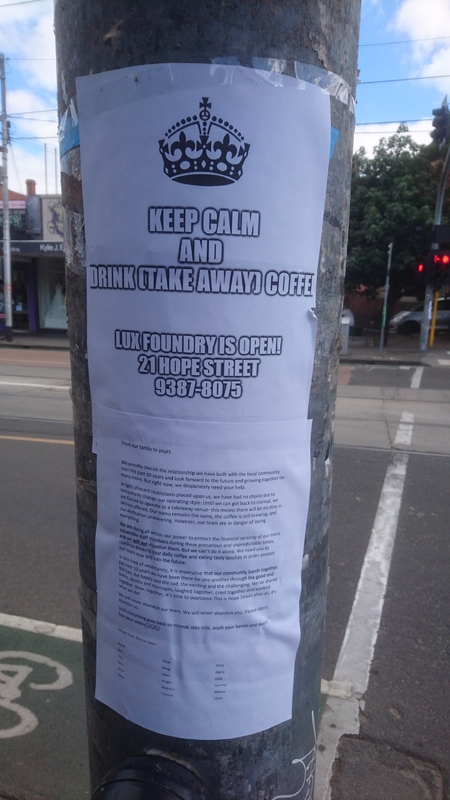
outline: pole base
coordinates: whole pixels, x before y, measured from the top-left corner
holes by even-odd
[[[172,759],[153,755],[141,755],[127,758],[110,772],[102,784],[94,793],[91,800],[211,800],[211,795],[208,788],[201,778],[192,770]]]

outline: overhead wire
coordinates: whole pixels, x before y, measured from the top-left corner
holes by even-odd
[[[8,116],[12,117],[16,117],[31,114],[48,113],[53,112],[57,112],[57,108],[54,108],[50,109],[45,109],[32,111],[22,112],[17,112],[9,114]]]
[[[406,119],[404,118],[400,120],[384,120],[380,121],[360,122],[354,123],[357,125],[380,125],[410,123],[429,121],[433,119],[430,117],[423,117],[419,119]]]
[[[382,42],[363,42],[359,44],[359,48],[383,46],[390,46],[417,43],[431,41],[443,41],[450,40],[450,35],[446,36],[426,37],[415,39],[397,40]],[[450,75],[439,75],[437,76],[422,76],[402,78],[384,79],[379,79],[368,81],[359,81],[358,86],[404,82],[449,78]],[[373,125],[395,124],[420,122],[421,120],[409,119],[411,120],[395,120],[375,122],[362,122],[356,123],[357,127]],[[19,120],[26,115],[33,114],[57,112],[57,109],[43,109],[42,111],[18,112],[7,115],[11,118]],[[37,2],[48,2],[48,0],[18,0],[14,2],[0,4],[0,10],[4,7],[17,6]],[[7,60],[14,61],[54,61],[54,58],[7,57]],[[22,137],[14,136],[14,141],[36,141],[50,139],[57,139],[57,136],[36,137]],[[28,120],[44,122],[51,122],[51,120],[44,120],[27,116]],[[369,131],[359,131],[360,134],[369,134]],[[414,131],[418,133],[427,131]],[[384,133],[381,130],[376,133]],[[385,131],[386,134],[392,131]]]
[[[450,39],[450,35],[447,36],[431,37],[403,40],[382,42],[364,43],[360,43],[358,47],[366,47],[385,46],[403,44],[408,44],[427,41],[435,41],[439,40]]]
[[[11,141],[32,140],[40,140],[45,141],[49,139],[58,139],[58,135],[49,135],[47,136],[28,136],[30,137],[24,136],[17,136],[11,137]]]
[[[4,7],[18,6],[36,2],[48,2],[48,0],[18,0],[20,1],[5,3],[0,5],[0,9]]]
[[[21,117],[16,115],[10,114],[8,114],[8,117],[16,122],[19,121],[29,121],[45,123],[53,123],[56,121],[53,119],[46,119],[33,117],[29,117],[25,120]]]
[[[392,134],[393,132],[392,130],[380,131],[382,130],[368,131],[363,131],[359,130],[357,135],[375,135]],[[401,131],[400,134],[404,133],[405,135],[409,135],[419,133],[430,133],[429,129],[418,129],[420,130],[408,131]],[[365,122],[361,124],[366,124]]]
[[[426,80],[448,78],[450,77],[450,74],[444,75],[422,76],[405,78],[387,79],[383,79],[368,81],[359,81],[357,86],[364,85],[386,83],[404,82],[411,81]]]
[[[19,174],[15,157],[14,149],[12,146],[12,142],[11,144],[10,151],[12,159],[15,174],[18,187],[20,185],[20,181]]]

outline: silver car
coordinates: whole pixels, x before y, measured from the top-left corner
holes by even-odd
[[[393,316],[389,323],[389,327],[393,330],[402,335],[407,335],[420,332],[424,306],[423,303],[409,311],[402,311]],[[443,297],[438,299],[438,303],[435,330],[438,331],[450,331],[450,297]]]

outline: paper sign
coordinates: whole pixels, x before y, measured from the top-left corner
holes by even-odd
[[[300,638],[298,604],[300,594],[303,539],[308,505],[310,422],[241,424],[202,423],[165,421],[99,410],[99,484],[109,488],[100,495],[96,559],[99,579],[98,634],[99,643],[96,696],[127,718],[158,732],[185,738],[218,739],[253,733],[291,718],[294,660]],[[121,439],[116,432],[127,430],[127,439]]]
[[[97,697],[141,726],[170,735],[191,738],[230,738],[264,729],[290,718],[294,661],[299,639],[300,574],[309,490],[309,425],[307,415],[314,352],[316,280],[330,143],[329,97],[314,86],[286,76],[239,67],[178,64],[136,67],[82,78],[77,81],[85,217],[88,312],[88,351],[98,469],[99,508],[96,553],[99,603]]]

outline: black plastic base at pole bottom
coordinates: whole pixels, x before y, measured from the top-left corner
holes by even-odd
[[[213,800],[205,783],[193,770],[178,762],[168,758],[152,755],[140,755],[127,758],[113,769],[93,795],[91,800]]]

